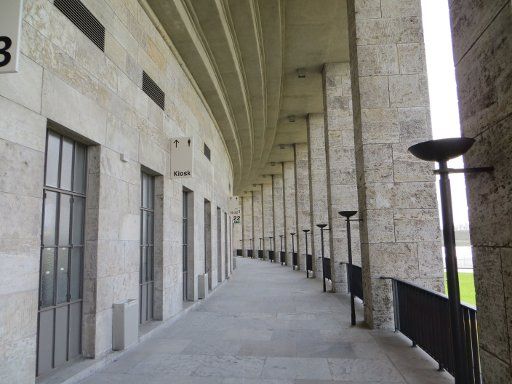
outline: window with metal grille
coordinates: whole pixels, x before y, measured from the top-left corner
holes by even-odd
[[[205,142],[204,147],[204,154],[208,160],[211,160],[211,153],[210,149],[206,144]]]
[[[144,70],[143,72],[142,89],[163,111],[165,108],[165,94],[162,90],[151,78]]]
[[[83,287],[83,275],[85,208],[87,177],[87,147],[52,131],[48,131],[45,155],[45,170],[43,196],[39,295],[37,353],[37,376],[47,373],[80,355],[82,350],[81,342]]]
[[[155,215],[154,204],[155,177],[144,172],[141,172],[141,219],[140,226],[141,230],[140,241],[140,290],[139,294],[140,316],[140,323],[143,324],[153,319],[154,289],[154,213]]]
[[[90,39],[100,50],[104,51],[105,41],[105,28],[98,20],[85,6],[80,0],[54,0],[54,6],[58,9]]]

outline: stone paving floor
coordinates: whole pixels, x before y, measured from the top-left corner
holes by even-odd
[[[108,366],[82,382],[89,384],[141,383],[170,384],[258,384],[401,383],[436,384],[453,383],[451,376],[444,372],[438,372],[436,363],[418,348],[411,348],[407,338],[389,331],[370,331],[361,324],[354,328],[349,325],[349,301],[347,296],[321,292],[321,279],[306,279],[304,272],[293,272],[290,268],[262,261],[237,258],[238,268],[228,282],[219,288],[206,302],[194,309],[170,326],[163,325],[162,329]]]

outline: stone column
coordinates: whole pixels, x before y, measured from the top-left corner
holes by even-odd
[[[473,255],[478,314],[479,340],[483,379],[485,383],[512,383],[512,181],[512,79],[512,6],[510,1],[504,0],[473,4],[459,0],[450,1],[450,10],[462,132],[464,136],[476,138],[476,142],[464,159],[466,167],[495,166],[492,174],[470,175],[466,176],[471,240],[473,248]]]
[[[310,199],[309,176],[308,144],[304,143],[294,145],[295,163],[295,181],[296,203],[297,227],[297,250],[299,257],[299,268],[305,270],[306,268],[306,259],[305,238],[304,229],[311,229],[310,214]],[[308,253],[312,254],[311,246],[312,246],[311,238],[308,234]]]
[[[280,235],[285,235],[285,225],[283,193],[283,175],[279,174],[277,175],[273,175],[273,191],[274,227],[274,235],[273,233],[276,255],[276,262],[280,262],[281,240]],[[283,251],[286,251],[285,246],[285,237],[283,237]]]
[[[264,237],[263,233],[263,224],[262,193],[262,186],[258,184],[257,188],[259,189],[253,191],[252,194],[253,199],[252,203],[253,207],[253,223],[254,233],[253,241],[254,247],[253,254],[257,259],[258,255],[257,255],[261,243],[261,249],[264,249],[263,245],[260,241],[260,238]]]
[[[271,250],[270,240],[269,237],[273,237],[273,211],[272,184],[270,179],[270,183],[265,183],[262,188],[263,194],[263,211],[264,229],[263,233],[264,241],[264,247],[265,251],[264,256],[266,259],[268,255],[267,251]],[[270,178],[268,175],[267,177],[269,180]]]
[[[320,230],[316,225],[322,223],[328,224],[327,186],[326,157],[326,151],[324,135],[324,118],[323,114],[309,114],[307,118],[308,148],[310,180],[310,190],[311,194],[310,205],[310,224],[313,234],[311,238],[313,247],[313,258],[318,276],[321,277],[323,268],[322,266],[321,253],[322,248]],[[324,248],[325,256],[329,257],[330,253],[329,236],[331,231],[324,231]]]
[[[389,280],[380,280],[381,276],[397,277],[439,291],[443,290],[443,266],[441,258],[439,222],[434,177],[432,173],[433,165],[416,159],[408,153],[407,148],[412,144],[429,139],[431,135],[426,71],[420,0],[371,2],[360,0],[349,0],[348,5],[349,34],[355,137],[354,135],[359,208],[363,220],[360,231],[365,303],[365,319],[371,327],[391,327],[393,322],[391,285]]]
[[[358,210],[357,189],[355,166],[354,141],[354,128],[352,106],[352,94],[349,63],[326,63],[323,69],[323,84],[325,131],[324,135],[326,152],[328,219],[328,223],[331,230],[329,238],[333,289],[338,292],[347,292],[346,268],[339,262],[348,262],[346,224],[337,212],[344,210]],[[360,248],[359,224],[355,221],[352,225],[352,244],[353,262],[360,266]]]
[[[291,233],[297,233],[297,229],[296,224],[297,222],[295,196],[296,198],[295,187],[295,166],[294,162],[284,162],[282,167],[283,169],[284,201],[284,206],[286,229],[286,248],[287,252],[286,257],[287,266],[292,266],[292,250],[293,250]],[[296,245],[294,249],[297,249]]]
[[[231,244],[232,253],[236,255],[236,249],[242,249],[242,253],[244,256],[244,244],[245,234],[244,225],[245,221],[243,209],[243,204],[244,196],[237,196],[231,198],[235,200],[232,207],[240,212],[240,224],[233,224],[233,217],[229,211],[227,213],[227,233],[225,233],[225,236],[230,237],[230,227],[233,227],[231,235],[231,242],[228,242],[228,256],[229,254],[229,244]],[[231,270],[229,265],[228,271],[232,271]],[[230,260],[229,256],[227,260]],[[223,216],[223,220],[225,219]]]
[[[251,239],[254,239],[254,229],[253,224],[254,220],[253,215],[253,199],[252,192],[249,192],[242,197],[242,203],[243,237],[243,255],[247,256],[247,249],[253,249],[253,245]]]

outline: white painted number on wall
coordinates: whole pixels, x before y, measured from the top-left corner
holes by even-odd
[[[21,32],[22,0],[8,0],[0,2],[0,73],[18,72],[19,50],[19,43]]]

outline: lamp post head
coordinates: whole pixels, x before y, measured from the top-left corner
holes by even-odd
[[[291,236],[293,236],[297,233],[290,233]]]
[[[311,231],[308,229],[304,229],[303,232],[307,234],[307,233]]]
[[[338,213],[342,216],[348,219],[353,216],[358,212],[356,211],[339,211]]]
[[[284,235],[279,235],[281,239],[282,237],[283,239]]]
[[[419,159],[427,161],[437,161],[435,162],[446,161],[458,157],[466,153],[471,148],[475,141],[473,138],[461,137],[457,138],[450,138],[426,141],[414,145],[408,148],[409,152]]]
[[[327,225],[328,224],[317,224],[317,228],[318,227],[321,229],[325,228]]]

